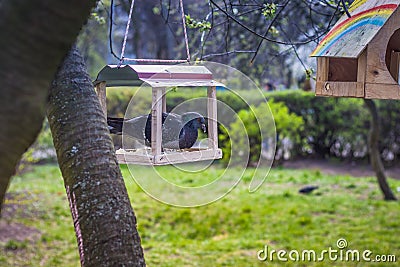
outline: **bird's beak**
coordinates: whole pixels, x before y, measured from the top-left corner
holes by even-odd
[[[207,131],[206,125],[203,123],[201,124],[201,128],[205,134]]]

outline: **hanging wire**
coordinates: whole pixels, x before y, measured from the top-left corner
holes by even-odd
[[[188,63],[190,60],[190,53],[189,49],[187,33],[186,26],[184,10],[183,4],[183,0],[180,0],[181,12],[182,22],[183,24],[184,36],[186,48],[187,58]]]
[[[110,24],[110,28],[109,35],[110,47],[112,55],[120,60],[118,66],[121,66],[124,60],[140,62],[151,62],[156,63],[154,62],[173,63],[179,63],[190,62],[190,54],[187,34],[185,18],[183,3],[183,0],[180,0],[181,16],[183,25],[185,45],[187,57],[187,59],[185,60],[151,59],[147,59],[127,58],[124,56],[125,52],[127,39],[131,22],[134,4],[135,0],[132,0],[131,4],[127,23],[124,36],[121,52],[121,56],[119,57],[114,53],[112,45],[112,35],[113,13],[113,0],[111,0]]]
[[[133,11],[134,3],[136,1],[132,0],[130,9],[127,24],[126,26],[124,38],[121,51],[120,61],[119,65],[121,65],[124,59],[124,55],[126,46],[127,38],[130,26]]]

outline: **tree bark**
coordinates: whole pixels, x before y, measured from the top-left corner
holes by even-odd
[[[47,114],[59,163],[71,209],[79,250],[81,266],[145,266],[144,258],[139,235],[136,228],[136,219],[134,215],[116,158],[104,115],[82,58],[77,50],[73,48],[66,58],[51,87]]]
[[[22,155],[34,141],[40,130],[45,113],[45,106],[48,94],[48,89],[60,62],[76,39],[80,29],[88,17],[96,1],[92,0],[88,1],[73,0],[69,1],[59,0],[14,0],[12,1],[1,1],[0,8],[0,79],[2,83],[1,87],[0,110],[0,158],[0,211],[11,176],[15,173],[15,168]]]
[[[364,99],[365,104],[370,112],[371,114],[371,122],[369,135],[368,140],[369,152],[371,164],[374,171],[375,171],[379,186],[384,196],[384,200],[397,200],[395,196],[391,190],[387,182],[386,176],[384,171],[384,167],[380,156],[379,147],[380,122],[378,111],[374,101],[370,99]]]

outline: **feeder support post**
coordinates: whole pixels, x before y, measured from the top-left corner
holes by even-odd
[[[163,88],[154,88],[153,86],[152,91],[152,103],[151,114],[152,118],[151,133],[151,147],[153,156],[159,155],[161,154],[162,134],[162,104]]]
[[[166,88],[162,88],[162,112],[166,113],[166,109],[167,111],[166,106]]]
[[[208,119],[208,140],[209,138],[208,147],[211,149],[217,149],[218,147],[218,139],[217,118],[217,105],[216,90],[216,86],[211,86],[207,88],[207,93],[208,101],[207,105]]]
[[[95,90],[99,99],[100,104],[103,111],[105,117],[107,117],[107,112],[106,95],[106,82],[104,81],[97,83],[95,87]]]

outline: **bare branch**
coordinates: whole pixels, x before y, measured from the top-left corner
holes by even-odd
[[[237,19],[218,5],[216,4],[214,0],[210,0],[210,1],[214,6],[228,17],[235,22],[240,26],[256,36],[261,38],[267,41],[279,44],[288,45],[302,45],[307,44],[318,39],[324,35],[327,31],[324,32],[306,40],[293,43],[292,42],[288,42],[276,40],[266,37],[258,33]]]
[[[264,35],[264,37],[266,37],[274,24],[277,20],[279,17],[279,16],[285,8],[289,2],[289,0],[287,0],[282,7],[274,17],[270,23]],[[262,44],[262,42],[266,39],[261,39],[252,58],[250,61],[252,63],[253,63],[255,59]]]

